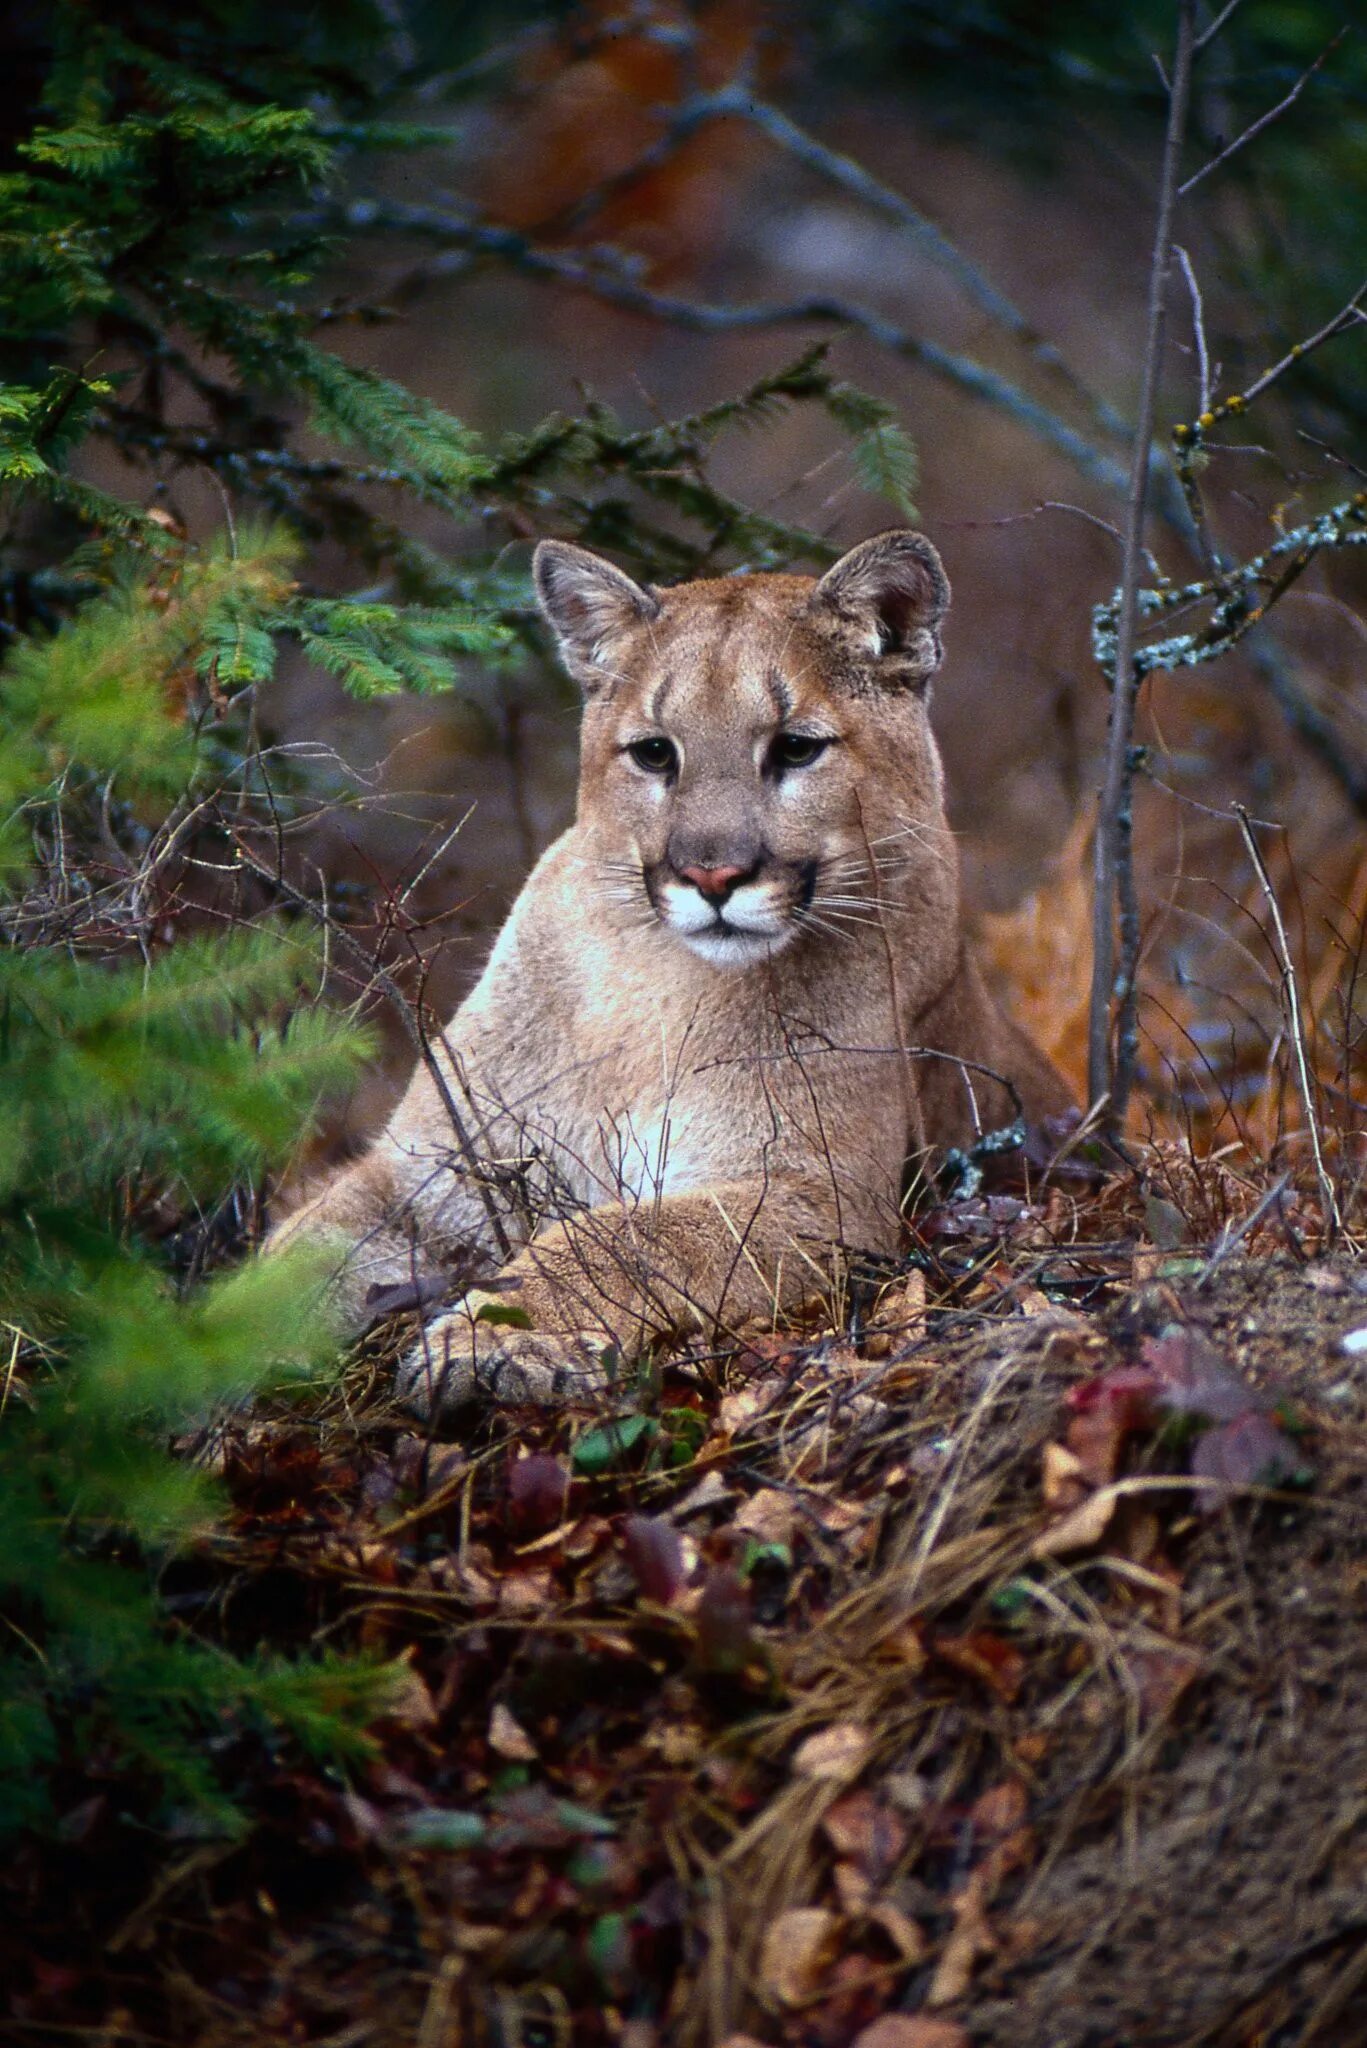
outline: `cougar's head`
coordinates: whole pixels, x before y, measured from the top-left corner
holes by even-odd
[[[953,861],[945,827],[939,762],[926,711],[927,685],[941,655],[939,632],[950,591],[936,550],[920,534],[894,530],[855,547],[819,580],[783,575],[738,576],[662,589],[641,587],[613,565],[574,545],[544,540],[533,558],[537,592],[568,669],[585,694],[578,808],[596,869],[584,879],[623,917],[659,924],[717,968],[744,968],[803,938],[854,937],[895,896],[903,916],[908,898],[932,915],[953,909]]]

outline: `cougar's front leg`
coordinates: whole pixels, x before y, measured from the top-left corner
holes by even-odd
[[[545,1404],[589,1398],[609,1385],[618,1363],[630,1367],[659,1337],[728,1331],[751,1318],[798,1305],[829,1273],[832,1246],[842,1238],[873,1250],[872,1235],[895,1237],[896,1219],[859,1216],[855,1230],[830,1191],[798,1179],[764,1181],[731,1181],[638,1208],[608,1204],[540,1233],[492,1282],[433,1323],[400,1369],[398,1390],[411,1407],[430,1417],[478,1398]]]
[[[343,1168],[271,1232],[263,1249],[268,1256],[295,1246],[312,1246],[323,1264],[325,1293],[342,1329],[357,1334],[380,1315],[408,1306],[430,1307],[495,1270],[496,1263],[485,1208],[448,1159],[434,1154],[425,1160],[401,1154],[383,1137],[367,1155]]]

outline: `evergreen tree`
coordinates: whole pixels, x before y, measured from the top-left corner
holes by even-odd
[[[153,1593],[157,1562],[193,1537],[215,1506],[212,1485],[166,1446],[220,1403],[319,1368],[335,1351],[296,1263],[219,1260],[211,1219],[287,1152],[315,1104],[353,1076],[368,1040],[356,1021],[298,1002],[319,964],[311,927],[268,913],[246,926],[184,888],[187,856],[229,865],[236,845],[224,819],[289,808],[293,791],[266,782],[257,714],[286,641],[360,697],[478,687],[481,672],[535,651],[524,592],[489,537],[552,530],[610,546],[647,577],[823,556],[820,542],[728,499],[705,475],[711,443],[795,403],[819,404],[852,441],[859,478],[906,510],[915,458],[887,407],[833,380],[819,350],[698,416],[637,431],[597,405],[487,446],[461,422],[320,341],[339,316],[321,282],[339,258],[337,191],[359,233],[366,171],[383,153],[440,146],[444,135],[394,116],[413,83],[413,54],[380,0],[318,8],[224,0],[191,11],[145,3],[58,7],[40,104],[0,178],[0,540],[0,1309],[8,1354],[0,1433],[0,1828],[44,1817],[49,1767],[95,1744],[229,1827],[234,1815],[199,1743],[221,1716],[278,1723],[315,1752],[356,1757],[389,1680],[363,1665],[232,1658],[170,1619]],[[158,502],[157,484],[188,468],[217,479],[226,509],[221,532],[194,542]],[[407,507],[436,508],[466,543],[453,561],[404,526]],[[342,597],[312,580],[313,549],[326,540],[351,564],[355,591]],[[112,445],[129,467],[126,497],[95,484],[87,454]]]

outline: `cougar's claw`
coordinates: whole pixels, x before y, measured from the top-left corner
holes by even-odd
[[[604,1340],[585,1334],[559,1335],[481,1319],[481,1310],[505,1307],[497,1293],[471,1293],[458,1308],[434,1321],[402,1362],[396,1378],[397,1397],[420,1417],[431,1421],[478,1400],[547,1406],[592,1400],[612,1384],[603,1356]]]

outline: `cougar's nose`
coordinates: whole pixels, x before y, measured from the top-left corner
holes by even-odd
[[[719,903],[724,902],[738,883],[752,871],[739,866],[707,867],[694,866],[680,869],[681,878],[693,884],[706,899]]]

